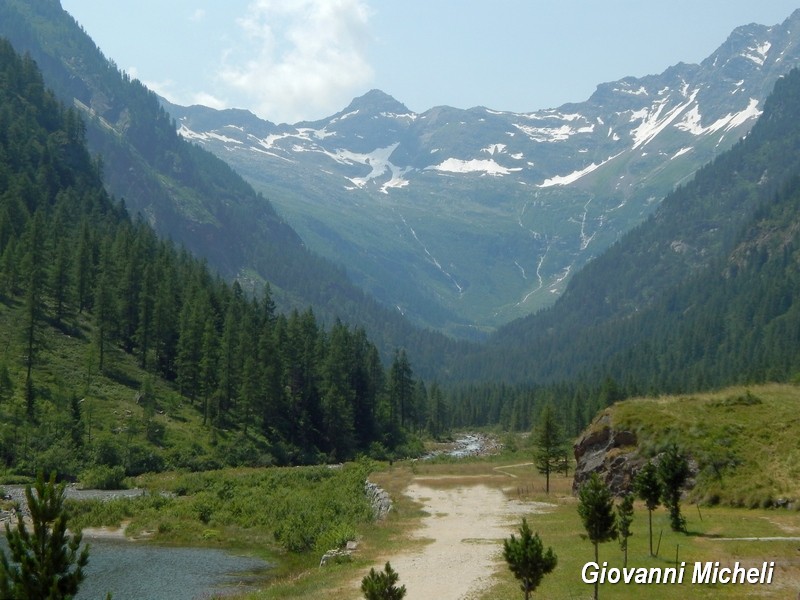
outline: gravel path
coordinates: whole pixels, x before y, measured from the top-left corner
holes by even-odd
[[[517,530],[522,516],[549,511],[553,506],[545,503],[524,503],[508,499],[501,490],[483,485],[438,488],[428,485],[432,477],[426,476],[423,481],[414,480],[404,493],[421,504],[428,515],[422,519],[422,527],[415,532],[414,538],[432,541],[419,549],[385,557],[375,568],[380,570],[388,559],[399,576],[399,583],[406,586],[408,598],[428,598],[440,600],[465,600],[474,596],[491,585],[491,579],[502,561],[502,541]]]

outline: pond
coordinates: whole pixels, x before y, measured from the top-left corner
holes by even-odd
[[[90,561],[86,571],[86,577],[75,600],[104,600],[108,591],[113,594],[113,600],[209,600],[235,591],[242,592],[257,586],[264,578],[269,565],[263,561],[252,557],[237,556],[220,550],[199,548],[166,547],[122,540],[86,540],[91,546]],[[8,547],[4,535],[0,535],[0,547],[8,554]]]

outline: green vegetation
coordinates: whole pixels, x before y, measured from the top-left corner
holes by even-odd
[[[58,471],[60,478],[85,477],[86,483],[106,488],[123,485],[123,477],[172,468],[199,470],[223,466],[320,463],[348,460],[369,452],[378,457],[412,454],[420,449],[410,431],[425,428],[429,401],[425,388],[418,386],[404,350],[397,353],[390,373],[385,372],[378,351],[362,329],[352,330],[337,320],[325,331],[311,310],[278,315],[268,286],[259,297],[248,297],[237,281],[231,285],[212,275],[205,264],[158,237],[143,220],[130,221],[123,204],[117,204],[104,191],[97,166],[86,151],[84,127],[76,111],[61,106],[46,88],[33,60],[18,57],[6,41],[0,44],[0,75],[7,83],[0,90],[0,330],[8,341],[0,360],[0,446],[5,469],[29,476],[42,469]]]
[[[618,531],[614,509],[613,498],[609,489],[601,480],[597,473],[592,473],[589,479],[581,488],[578,495],[579,504],[578,511],[587,534],[594,547],[594,562],[599,565],[599,544],[618,538]],[[594,584],[594,600],[598,599],[598,582]]]
[[[632,533],[631,528],[634,512],[634,494],[626,494],[616,506],[616,519],[618,527],[619,539],[620,546],[623,553],[623,567],[627,567],[628,559],[628,541]]]
[[[86,545],[79,553],[82,537],[80,533],[74,534],[67,533],[67,519],[64,507],[64,485],[56,485],[54,472],[48,482],[40,472],[35,486],[36,494],[27,486],[25,492],[31,518],[33,531],[29,531],[22,512],[18,513],[16,528],[12,530],[8,522],[5,529],[10,551],[10,563],[4,552],[0,551],[0,597],[10,600],[66,600],[74,596],[85,576],[84,571],[89,559],[89,549]]]
[[[534,458],[538,471],[545,475],[546,485],[546,493],[549,494],[550,484],[550,474],[559,468],[564,461],[565,454],[563,433],[556,419],[552,405],[547,403],[542,412],[534,432],[536,448]]]
[[[408,348],[418,371],[430,376],[455,352],[466,347],[440,334],[415,329],[395,308],[385,308],[353,283],[341,267],[310,251],[294,230],[276,213],[270,200],[259,194],[223,161],[177,134],[174,120],[164,110],[157,95],[109,61],[79,24],[54,0],[6,0],[0,4],[0,36],[8,38],[19,54],[29,54],[43,72],[46,84],[66,106],[74,106],[86,122],[87,142],[93,155],[99,156],[104,184],[118,198],[123,198],[132,215],[141,215],[163,239],[170,239],[207,261],[210,269],[228,281],[237,278],[248,295],[261,293],[268,282],[278,309],[285,313],[313,306],[317,318],[331,325],[337,318],[352,328],[363,328],[379,349],[383,361],[389,362],[396,347]]]
[[[688,396],[665,396],[657,398],[637,398],[618,403],[608,410],[613,428],[635,432],[639,441],[638,454],[649,459],[674,444],[696,463],[698,469],[694,486],[688,493],[688,499],[708,505],[719,504],[752,508],[760,507],[783,506],[800,498],[800,452],[795,442],[798,419],[797,404],[800,399],[800,387],[774,384],[749,388],[729,388],[718,392]]]
[[[656,467],[652,461],[648,461],[640,470],[634,482],[634,488],[639,499],[643,500],[648,511],[648,522],[649,544],[650,555],[655,556],[653,549],[653,537],[652,518],[653,512],[661,503],[661,488]]]
[[[97,526],[125,526],[128,536],[147,537],[162,543],[193,545],[211,545],[237,548],[259,546],[275,555],[287,552],[298,554],[313,552],[316,559],[327,550],[341,547],[355,538],[360,528],[373,521],[372,511],[364,492],[364,483],[370,470],[369,463],[352,463],[339,468],[321,466],[298,468],[242,469],[186,474],[169,473],[144,476],[138,481],[148,492],[140,497],[106,500],[68,501],[71,522],[78,528]]]
[[[532,533],[526,519],[524,517],[519,532],[520,536],[517,540],[513,533],[510,538],[503,541],[503,555],[511,571],[520,582],[520,586],[526,600],[530,599],[530,594],[534,592],[545,575],[553,571],[557,564],[557,557],[550,547],[545,552],[543,544],[538,534]],[[549,475],[548,478],[548,490],[549,495]]]
[[[492,360],[464,359],[448,376],[467,380],[516,372],[543,382],[541,386],[494,384],[440,387],[414,378],[411,355],[427,367],[455,362],[457,344],[439,346],[420,334],[416,355],[400,348],[383,365],[381,350],[402,335],[399,317],[389,318],[385,337],[373,343],[365,331],[310,311],[279,311],[295,269],[304,272],[293,297],[331,297],[351,314],[360,312],[358,298],[325,274],[325,262],[303,271],[304,261],[278,254],[273,269],[280,289],[226,282],[185,250],[159,238],[143,218],[131,220],[124,204],[107,195],[101,180],[102,160],[89,156],[86,129],[76,110],[60,104],[46,88],[34,62],[0,41],[0,332],[7,342],[0,355],[0,473],[4,482],[24,480],[43,470],[96,487],[144,486],[148,493],[135,499],[69,504],[70,517],[78,529],[92,525],[124,525],[129,534],[169,542],[255,549],[282,560],[276,580],[264,597],[336,597],[367,562],[414,543],[403,537],[422,515],[407,501],[386,523],[375,527],[362,487],[374,465],[350,461],[342,467],[279,468],[275,465],[346,462],[367,455],[390,463],[378,475],[397,499],[416,472],[453,474],[448,486],[480,480],[511,488],[498,461],[394,466],[396,459],[422,451],[421,432],[442,439],[455,426],[483,426],[528,432],[536,422],[538,438],[517,444],[527,462],[535,444],[538,467],[514,481],[518,499],[547,499],[558,506],[551,514],[535,516],[537,528],[557,549],[563,577],[541,581],[543,595],[569,598],[585,559],[577,543],[582,529],[565,482],[553,469],[562,459],[560,432],[576,435],[598,409],[607,409],[614,427],[636,433],[640,458],[681,453],[699,467],[689,501],[712,506],[688,526],[678,504],[686,463],[659,478],[672,529],[689,529],[690,536],[667,532],[662,543],[698,560],[759,559],[792,554],[790,544],[735,541],[725,546],[714,537],[776,536],[797,528],[795,513],[763,509],[795,505],[800,499],[800,451],[796,441],[799,388],[788,385],[758,386],[754,382],[791,379],[800,369],[796,339],[800,317],[794,301],[798,286],[800,181],[787,175],[799,170],[794,147],[800,73],[784,79],[764,114],[769,118],[732,152],[698,174],[696,183],[676,192],[652,222],[633,234],[632,250],[616,249],[575,284],[558,308],[542,314],[533,337],[518,323],[486,346]],[[160,125],[151,131],[135,118],[125,132],[136,149],[149,151],[178,177],[208,179],[206,192],[220,192],[218,212],[201,207],[195,190],[170,182],[180,211],[202,227],[230,216],[238,196],[222,194],[221,182],[242,185],[201,152],[180,150],[174,136],[157,139],[170,125],[154,98],[139,89],[137,99]],[[579,514],[594,546],[613,537],[613,505],[595,476],[581,491]],[[653,555],[653,521],[667,523],[647,482],[638,488],[649,515],[649,555],[645,555],[643,534],[625,540],[632,564],[663,567],[664,558]],[[358,537],[365,539],[363,556],[325,572],[316,571],[317,554]],[[734,381],[754,385],[710,394],[620,400],[640,390],[703,389]],[[691,234],[697,247],[685,256],[671,245]],[[498,577],[499,598],[516,592],[518,583]],[[577,317],[569,309],[581,304],[584,292],[597,300]],[[617,258],[623,273],[615,279],[601,269]],[[223,256],[235,257],[248,252],[245,240]],[[667,293],[657,284],[662,278],[676,285]],[[114,176],[129,172],[114,162]]]
[[[684,485],[690,474],[687,458],[679,450],[674,443],[669,445],[660,457],[657,470],[662,490],[662,502],[668,509],[670,513],[670,523],[673,531],[685,531],[685,520],[681,513],[680,506],[680,501]]]
[[[477,356],[461,361],[459,375],[474,380],[554,382],[582,380],[591,385],[608,375],[616,379],[628,396],[652,391],[675,392],[771,381],[789,381],[800,369],[798,346],[789,334],[799,326],[796,293],[798,286],[798,218],[800,155],[795,151],[800,137],[800,71],[795,70],[778,80],[763,113],[746,138],[696,173],[693,180],[664,198],[655,214],[576,274],[564,294],[552,308],[505,326]]]
[[[388,561],[383,570],[377,572],[371,567],[369,574],[362,579],[361,590],[366,600],[402,600],[406,594],[406,589],[404,585],[397,587],[399,576],[392,568]]]

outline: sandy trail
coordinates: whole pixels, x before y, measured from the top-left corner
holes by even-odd
[[[491,577],[502,561],[502,539],[506,538],[518,528],[522,516],[550,510],[554,506],[543,503],[523,503],[507,499],[501,490],[483,485],[463,485],[455,487],[437,488],[425,484],[432,479],[428,477],[422,481],[416,480],[404,491],[407,496],[423,504],[428,516],[423,518],[422,524],[413,537],[433,541],[421,548],[386,557],[400,577],[399,583],[407,586],[407,598],[418,600],[462,600],[472,598],[491,584]]]

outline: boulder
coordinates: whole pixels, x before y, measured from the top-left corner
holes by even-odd
[[[573,483],[573,492],[576,493],[593,472],[597,472],[615,495],[622,495],[631,491],[633,478],[645,461],[638,454],[636,433],[631,431],[616,429],[612,426],[610,414],[604,411],[594,421],[574,445],[574,455],[577,463]]]

